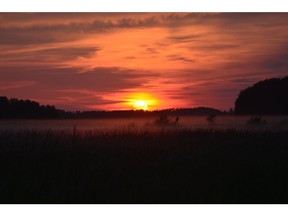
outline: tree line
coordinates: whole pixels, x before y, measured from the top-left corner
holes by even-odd
[[[189,108],[172,109],[160,110],[149,111],[137,110],[125,110],[103,111],[68,111],[57,109],[53,106],[49,105],[41,105],[37,102],[29,100],[25,100],[13,98],[9,99],[4,96],[0,96],[0,119],[63,119],[67,118],[71,119],[76,118],[114,118],[141,117],[158,116],[162,113],[173,116],[198,115],[223,114],[220,110],[205,107]]]
[[[252,86],[245,89],[241,91],[238,97],[235,102],[235,108],[234,113],[241,115],[288,115],[288,77],[283,78],[273,78],[260,81],[256,83]]]
[[[0,119],[52,119],[75,118],[117,118],[158,116],[164,113],[167,115],[175,116],[196,115],[214,115],[231,114],[234,112],[222,112],[216,109],[207,107],[187,108],[172,109],[148,111],[138,110],[125,110],[103,111],[75,111],[75,112],[58,109],[51,105],[41,105],[37,102],[29,100],[25,100],[13,98],[8,99],[6,96],[0,96]],[[241,91],[235,102],[234,114],[239,115],[288,115],[288,77],[283,78],[273,78],[260,81],[249,87]]]
[[[0,99],[0,118],[30,118],[28,119],[33,118],[31,119],[38,118],[58,118],[63,110],[57,110],[54,106],[48,105],[41,105],[37,102],[29,100],[23,100],[14,98],[8,99],[7,97],[1,96]]]

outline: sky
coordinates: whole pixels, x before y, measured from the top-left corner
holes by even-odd
[[[172,108],[186,108],[203,106],[226,110],[234,107],[234,103],[241,90],[246,88],[261,80],[274,77],[283,77],[288,75],[288,13],[0,13],[0,95],[14,98],[34,100],[42,104],[49,104],[65,110],[124,110],[135,109],[135,103],[140,104],[144,101],[149,110]]]

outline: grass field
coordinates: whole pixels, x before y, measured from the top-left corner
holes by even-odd
[[[25,130],[17,131],[1,130],[0,135],[0,203],[288,203],[288,130],[270,131],[199,129],[182,129],[137,130],[133,129],[119,130],[89,130],[82,132],[76,130],[42,131]]]

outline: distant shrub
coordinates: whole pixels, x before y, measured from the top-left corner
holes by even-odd
[[[174,121],[173,119],[172,119],[168,117],[168,115],[164,113],[161,113],[159,117],[155,120],[154,124],[156,125],[163,126],[175,126],[177,125],[179,121],[179,117],[177,116]]]
[[[211,114],[205,119],[209,122],[207,123],[214,123],[215,121],[216,115],[215,114]]]
[[[254,116],[256,117],[251,117],[247,122],[247,124],[252,125],[263,125],[267,123],[267,121],[262,119],[262,117],[260,116]]]

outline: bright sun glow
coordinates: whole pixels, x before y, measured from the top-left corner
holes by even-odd
[[[125,104],[130,107],[133,107],[134,110],[151,110],[155,109],[156,106],[157,108],[158,101],[151,95],[147,93],[133,93],[129,95],[128,95],[126,99],[124,100],[126,100]]]
[[[136,101],[135,101],[133,105],[134,109],[139,110],[148,110],[148,106],[146,102],[142,100],[138,100]]]

